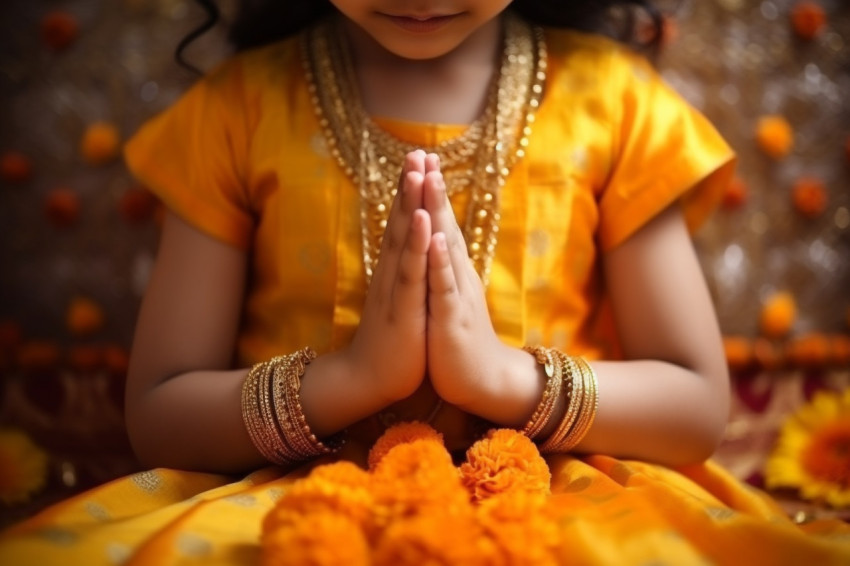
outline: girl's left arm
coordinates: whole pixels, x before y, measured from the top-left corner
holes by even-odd
[[[598,375],[600,404],[595,424],[577,450],[654,460],[669,464],[682,464],[706,459],[713,453],[724,432],[729,410],[729,377],[715,310],[679,205],[675,203],[604,257],[604,272],[625,361],[592,363]]]
[[[576,450],[656,461],[670,465],[690,463],[706,459],[713,453],[722,435],[728,417],[729,399],[728,373],[720,333],[712,301],[680,209],[675,203],[604,256],[604,271],[625,360],[592,362],[599,385],[599,409],[592,428]],[[531,354],[490,339],[467,340],[480,354],[466,372],[454,375],[480,374],[472,395],[465,395],[457,404],[466,411],[507,426],[522,427],[539,403],[546,378]],[[547,428],[551,430],[564,411],[562,399]],[[448,218],[435,214],[435,227],[448,226]],[[457,231],[445,229],[446,239],[453,240]],[[475,304],[477,300],[457,300],[457,304]],[[487,313],[478,312],[476,327]],[[460,269],[453,270],[460,280]],[[445,359],[445,348],[439,358]]]

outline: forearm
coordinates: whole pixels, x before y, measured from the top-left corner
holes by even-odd
[[[128,429],[133,446],[139,458],[145,465],[229,473],[245,471],[267,463],[251,442],[243,421],[241,404],[242,386],[248,369],[227,371],[198,371],[185,373],[166,380],[130,401],[127,408]],[[379,410],[389,402],[354,384],[338,354],[322,355],[308,365],[302,380],[301,401],[303,411],[312,431],[320,438],[326,437]]]
[[[724,385],[726,376],[704,376],[671,363],[651,360],[595,362],[591,364],[597,374],[599,393],[599,408],[592,427],[576,450],[580,452],[601,453],[619,457],[634,458],[674,465],[704,460],[713,452],[723,432],[728,414],[728,388]],[[505,426],[521,428],[539,404],[546,379],[541,366],[535,363],[533,356],[520,350],[513,350],[497,382],[464,410]],[[551,432],[565,411],[565,401],[561,398],[541,438]]]

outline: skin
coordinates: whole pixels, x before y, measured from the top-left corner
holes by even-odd
[[[504,426],[522,427],[539,403],[546,379],[532,355],[502,343],[492,327],[481,284],[468,259],[463,236],[451,211],[437,157],[417,150],[407,156],[383,242],[380,260],[365,301],[361,322],[350,344],[311,362],[302,380],[301,401],[308,423],[319,437],[330,435],[416,392],[426,381],[445,402]],[[677,465],[704,460],[713,452],[725,426],[729,402],[728,379],[720,333],[709,294],[678,205],[673,205],[603,257],[603,269],[626,359],[592,363],[599,380],[599,413],[579,450]],[[241,472],[266,463],[249,440],[240,412],[241,386],[249,368],[230,369],[246,283],[247,253],[217,241],[168,212],[154,269],[140,312],[128,376],[126,411],[129,436],[140,459],[147,465],[224,472]],[[509,3],[476,0],[414,3],[412,15],[458,13],[458,20],[430,34],[404,32],[375,13],[412,3],[336,0],[351,41],[364,104],[374,114],[424,121],[469,123],[478,115],[486,97],[482,88],[496,68],[500,11]],[[379,86],[394,83],[392,98]],[[403,348],[406,356],[386,356]],[[560,403],[553,424],[565,409]]]

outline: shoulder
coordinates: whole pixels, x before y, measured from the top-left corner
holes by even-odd
[[[290,80],[300,75],[301,69],[299,42],[298,37],[292,37],[268,45],[239,52],[228,57],[207,73],[200,82],[210,89],[223,92],[242,91],[246,93],[260,91],[274,83]]]
[[[604,35],[557,28],[544,28],[550,66],[553,74],[566,72],[596,78],[595,82],[616,83],[622,81],[637,70],[644,71],[652,71],[652,65],[645,57],[626,45]]]

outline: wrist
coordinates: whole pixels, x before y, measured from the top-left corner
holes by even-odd
[[[545,374],[533,355],[519,348],[515,348],[499,342],[496,355],[489,357],[492,361],[484,371],[489,372],[480,379],[483,385],[477,395],[467,403],[459,406],[463,410],[498,424],[515,428],[521,428],[531,415],[540,402],[546,382]]]

